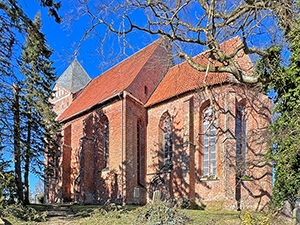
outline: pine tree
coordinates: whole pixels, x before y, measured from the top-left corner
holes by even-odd
[[[24,170],[25,194],[25,204],[29,204],[29,179],[28,181],[30,166],[31,165],[31,171],[38,172],[35,168],[43,166],[43,160],[41,160],[44,154],[46,148],[47,154],[54,155],[57,148],[57,144],[55,138],[60,125],[55,120],[56,114],[51,110],[51,106],[48,100],[52,98],[53,94],[51,88],[56,79],[56,75],[54,72],[53,64],[50,60],[53,51],[47,46],[45,36],[41,31],[42,24],[41,22],[40,13],[38,13],[34,20],[33,27],[27,30],[26,42],[25,42],[20,63],[22,73],[25,77],[23,84],[22,92],[23,96],[22,101],[23,122],[24,126],[22,129],[25,165]]]
[[[21,37],[27,32],[31,32],[36,29],[34,23],[24,12],[17,0],[2,1],[0,0],[0,127],[1,137],[0,137],[2,145],[0,149],[1,152],[6,152],[12,148],[15,156],[14,162],[15,166],[15,177],[14,181],[18,185],[16,198],[22,203],[23,189],[22,179],[20,174],[21,162],[21,150],[22,148],[21,135],[24,135],[22,124],[18,126],[17,115],[21,109],[22,104],[19,106],[13,97],[19,97],[17,92],[12,93],[17,90],[13,87],[13,83],[20,85],[16,76],[15,77],[16,67],[16,60],[19,56],[19,49]],[[54,17],[58,23],[61,19],[57,12],[62,5],[52,0],[38,0],[41,4],[41,6],[49,9],[49,15]],[[45,108],[45,114],[49,117],[48,121],[51,121],[51,112],[47,112],[48,108]],[[50,145],[51,141],[43,140],[40,146],[45,146],[49,143]],[[47,127],[43,130],[51,130],[52,126]],[[52,84],[42,84],[46,87]],[[20,120],[22,117],[22,112],[20,115]],[[47,126],[45,122],[43,126]],[[27,131],[32,129],[34,128],[29,128]],[[51,145],[55,147],[55,143]],[[13,196],[11,199],[15,199]]]
[[[2,208],[5,204],[9,203],[13,203],[15,198],[17,197],[16,194],[16,186],[14,172],[10,170],[10,162],[4,159],[3,154],[2,152],[0,155],[0,205]],[[0,149],[1,151],[4,147],[5,146],[1,146],[1,138],[0,141]]]

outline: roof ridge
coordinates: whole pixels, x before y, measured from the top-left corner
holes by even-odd
[[[225,40],[227,41],[221,43],[220,46],[221,48],[221,46],[226,44],[226,43],[235,39],[240,39],[240,37],[238,36],[236,36],[228,40]],[[192,59],[194,59],[199,56],[203,55],[209,51],[210,50],[206,50],[192,57]],[[180,63],[176,65],[175,65],[168,70],[170,70],[178,66],[188,63],[189,62],[185,61],[181,63]]]
[[[157,85],[154,90],[146,101],[145,106],[148,108],[160,102],[164,101],[173,97],[179,94],[184,93],[188,91],[194,90],[198,87],[190,83],[190,79],[194,79],[197,76],[202,76],[200,71],[193,69],[192,68],[187,61],[185,61],[170,68],[166,75],[160,81]],[[220,44],[220,48],[224,53],[232,51],[232,46],[241,43],[241,38],[238,36],[236,36]],[[208,60],[207,54],[209,50],[206,50],[192,57],[192,59],[199,63],[205,63],[206,60]],[[226,73],[222,73],[223,75],[219,77],[214,78],[214,77],[211,78],[212,80],[210,85],[214,85],[217,83],[222,83],[225,78],[231,74]],[[180,82],[178,83],[170,80],[175,78],[173,77],[175,73],[180,77],[176,78],[180,80],[188,79],[186,77],[187,72],[190,74],[189,81],[184,83]],[[165,90],[165,88],[170,88],[170,85],[177,85],[174,91]],[[188,70],[185,72],[180,72],[181,69]],[[197,82],[201,82],[197,77]],[[168,83],[166,86],[166,82],[171,82],[172,84]],[[212,71],[210,74],[214,74]],[[199,86],[199,84],[196,85]]]
[[[125,61],[139,53],[146,48],[151,46],[157,42],[162,40],[164,38],[160,38],[150,44],[144,47],[130,56],[117,63],[117,64],[112,67],[109,68],[105,71],[95,78],[91,79],[93,80],[96,80],[109,71],[113,69],[121,64]],[[122,89],[124,90],[127,88]],[[156,45],[159,46],[159,45],[160,44]]]
[[[127,87],[124,87],[123,91],[124,90],[125,90],[130,87],[130,85],[134,83],[134,82],[137,78],[140,73],[149,61],[149,59],[153,56],[155,52],[162,43],[164,39],[162,36],[161,38],[160,38],[151,44],[147,46],[146,47],[150,46],[156,42],[160,41],[157,45],[155,49],[153,51],[149,56],[147,60],[146,60],[144,64],[139,71],[135,77],[130,84],[129,83]],[[151,97],[149,96],[147,100]]]

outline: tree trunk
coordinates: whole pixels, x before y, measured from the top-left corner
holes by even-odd
[[[14,123],[14,153],[15,173],[15,177],[17,189],[17,201],[23,203],[23,189],[21,173],[21,162],[20,155],[21,157],[20,137],[20,119],[19,94],[19,90],[18,86],[14,82],[13,87],[13,103]]]
[[[27,141],[25,157],[24,181],[25,187],[25,197],[24,201],[25,205],[26,205],[30,204],[29,195],[29,168],[30,160],[31,142],[31,109],[30,107],[28,118],[28,124],[27,137]]]

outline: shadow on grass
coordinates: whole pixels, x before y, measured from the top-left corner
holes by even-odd
[[[48,209],[47,205],[41,204],[30,204],[26,206],[29,207],[33,208],[38,211],[43,211]]]

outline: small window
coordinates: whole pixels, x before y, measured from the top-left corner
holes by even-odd
[[[146,85],[144,88],[144,91],[145,95],[148,95],[148,89]]]

